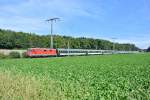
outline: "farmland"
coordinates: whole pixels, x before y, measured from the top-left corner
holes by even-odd
[[[60,100],[62,99],[65,100],[109,100],[113,99],[118,100],[139,100],[143,99],[146,100],[150,99],[150,54],[137,54],[115,55],[88,56],[73,57],[43,58],[30,59],[32,58],[24,59],[6,59],[0,60],[0,99],[9,100],[9,99],[20,100],[24,99],[27,100],[43,100],[41,99]]]

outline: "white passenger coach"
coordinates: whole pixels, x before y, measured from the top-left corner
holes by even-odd
[[[61,56],[73,55],[71,56],[76,55],[101,55],[106,54],[104,55],[109,54],[124,54],[135,53],[139,53],[139,51],[124,51],[110,50],[97,50],[83,49],[57,49],[58,55]]]

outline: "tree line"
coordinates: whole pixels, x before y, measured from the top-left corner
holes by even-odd
[[[150,52],[150,47],[147,47],[149,48],[145,51]]]
[[[38,47],[45,48],[49,48],[50,46],[50,35],[38,35],[31,33],[17,32],[9,30],[6,30],[0,29],[0,48],[3,49],[24,49]],[[114,48],[113,44],[114,45],[115,45],[115,50],[128,50],[135,51],[133,50],[138,50],[140,49],[133,44],[122,44],[116,43],[114,44],[111,42],[107,40],[97,39],[81,37],[80,38],[76,38],[68,36],[66,36],[54,35],[54,48],[68,48],[68,41],[69,43],[69,47],[73,49],[94,49],[109,50],[113,50]]]

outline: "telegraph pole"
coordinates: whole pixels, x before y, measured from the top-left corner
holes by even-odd
[[[52,18],[45,21],[50,22],[51,22],[51,37],[50,44],[50,48],[53,49],[53,22],[55,22],[61,18]]]

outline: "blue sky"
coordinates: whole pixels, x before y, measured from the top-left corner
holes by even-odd
[[[147,48],[150,44],[150,0],[0,0],[0,28],[13,30],[17,31],[30,32],[40,34],[50,34],[50,24],[44,21],[45,20],[52,17],[60,17],[61,21],[57,22],[55,25],[55,34],[72,36],[77,37],[88,37],[111,40],[113,37],[117,38],[116,42],[123,43],[132,43],[136,44],[139,48]]]

